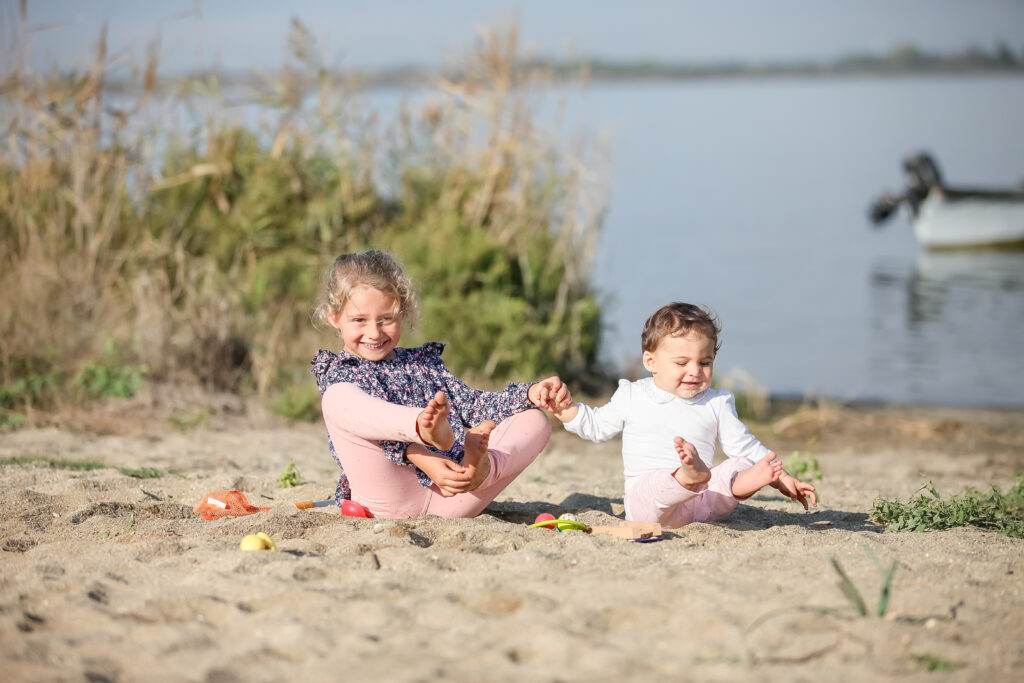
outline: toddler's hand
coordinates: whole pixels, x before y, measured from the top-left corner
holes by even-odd
[[[771,484],[772,486],[791,499],[802,504],[805,510],[809,510],[808,498],[812,506],[817,507],[817,501],[814,487],[810,484],[799,480],[783,471],[779,479]]]
[[[529,400],[536,406],[552,413],[557,414],[574,404],[573,403],[569,389],[556,375],[532,384],[528,392]]]

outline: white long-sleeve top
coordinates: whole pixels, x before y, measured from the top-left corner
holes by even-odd
[[[730,457],[745,457],[755,463],[771,451],[753,436],[737,415],[734,396],[730,391],[708,389],[690,399],[680,398],[657,387],[651,377],[633,382],[623,379],[608,403],[596,408],[580,403],[577,415],[564,425],[567,430],[587,440],[598,442],[609,440],[621,432],[624,475],[629,477],[664,468],[675,469],[681,462],[672,442],[677,435],[692,443],[709,469],[713,464],[716,442],[720,442],[724,453]]]

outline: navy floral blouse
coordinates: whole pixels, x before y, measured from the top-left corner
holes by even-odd
[[[311,372],[315,376],[321,396],[332,383],[345,382],[354,384],[370,395],[389,402],[411,407],[424,407],[439,390],[447,395],[451,408],[449,420],[455,436],[455,443],[449,451],[440,451],[427,447],[431,451],[460,464],[463,458],[466,429],[487,420],[500,421],[534,406],[528,399],[529,383],[511,383],[501,392],[488,392],[470,388],[450,372],[441,359],[444,343],[428,342],[417,348],[395,348],[396,357],[390,360],[370,361],[343,350],[337,354],[321,349],[311,361]],[[382,440],[380,444],[384,456],[396,464],[414,467],[405,456],[406,442]],[[352,498],[347,478],[343,473],[335,496],[339,500]],[[427,475],[417,469],[420,485],[427,487],[433,483]],[[328,436],[328,448],[337,463],[342,465]]]

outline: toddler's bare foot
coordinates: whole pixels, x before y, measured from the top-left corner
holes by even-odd
[[[468,430],[466,434],[464,447],[465,453],[462,464],[472,476],[468,491],[474,490],[480,486],[490,473],[490,459],[488,455],[489,436],[492,430],[496,428],[496,423],[488,420],[483,422]]]
[[[738,498],[746,498],[752,495],[763,487],[779,480],[782,472],[782,466],[775,453],[771,452],[748,469],[739,472],[734,479],[731,489],[734,496]]]
[[[710,471],[706,465],[699,456],[694,446],[680,437],[675,437],[674,446],[680,458],[681,464],[672,475],[685,488],[694,491],[700,490],[701,486],[710,479]]]
[[[418,416],[416,426],[417,432],[424,443],[441,451],[447,451],[453,447],[455,440],[455,435],[448,421],[450,410],[450,405],[445,393],[438,391],[428,404]]]

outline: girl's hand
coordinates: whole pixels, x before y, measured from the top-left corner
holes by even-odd
[[[528,392],[528,399],[536,406],[557,415],[574,404],[569,389],[556,375],[530,385]]]
[[[415,450],[411,446],[406,453],[406,457],[429,477],[437,485],[443,497],[449,497],[472,490],[472,473],[465,467],[446,458],[429,453]]]
[[[778,480],[771,485],[789,498],[802,504],[805,510],[809,510],[808,497],[812,506],[817,507],[817,501],[814,487],[810,484],[799,480],[793,477],[784,471]]]

